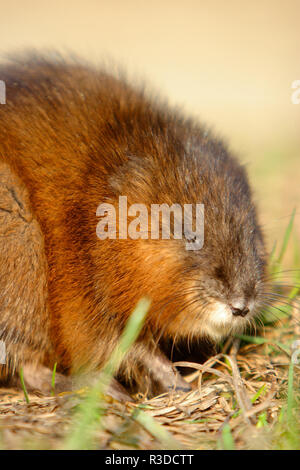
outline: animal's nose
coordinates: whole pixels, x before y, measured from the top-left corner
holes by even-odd
[[[240,316],[244,317],[249,313],[249,309],[248,307],[238,308],[231,306],[232,314],[235,316]]]

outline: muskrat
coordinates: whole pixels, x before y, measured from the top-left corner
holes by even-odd
[[[125,78],[77,61],[26,56],[0,65],[0,79],[6,83],[6,104],[0,106],[1,216],[1,247],[0,338],[7,347],[7,362],[2,367],[2,379],[10,377],[23,364],[33,363],[51,367],[57,361],[59,370],[65,375],[99,370],[109,358],[139,298],[147,297],[152,301],[145,323],[137,341],[122,362],[117,377],[127,383],[156,383],[164,390],[177,384],[178,388],[189,388],[183,378],[175,376],[171,362],[160,349],[160,340],[174,342],[205,338],[215,342],[241,331],[255,320],[264,287],[266,250],[246,172],[224,143],[203,125],[158,98],[147,94],[142,87],[134,86]],[[187,250],[184,239],[119,238],[100,240],[97,236],[97,207],[103,202],[118,205],[119,196],[125,195],[129,204],[143,204],[148,208],[153,204],[203,204],[205,209],[204,244],[200,250]]]

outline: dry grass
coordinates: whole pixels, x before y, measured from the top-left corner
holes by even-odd
[[[220,448],[251,449],[292,448],[296,447],[300,435],[294,430],[297,426],[297,415],[290,424],[285,418],[288,412],[287,397],[288,374],[292,350],[288,347],[298,335],[296,323],[290,320],[264,329],[265,344],[245,344],[238,349],[239,339],[225,345],[222,352],[201,365],[197,364],[185,363],[186,366],[195,368],[195,372],[189,375],[188,379],[194,387],[191,392],[183,394],[165,394],[148,400],[140,396],[135,397],[137,401],[130,403],[121,403],[107,396],[99,400],[99,407],[105,410],[103,418],[92,427],[89,448],[120,449],[159,449],[164,448],[213,449]],[[26,404],[23,394],[14,390],[1,389],[0,394],[0,411],[1,447],[7,449],[53,449],[66,448],[68,437],[74,428],[74,416],[85,394],[84,390],[52,396],[29,395],[30,404]],[[299,383],[299,367],[295,366],[294,381]]]

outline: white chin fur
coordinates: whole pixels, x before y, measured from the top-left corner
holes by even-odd
[[[215,341],[219,341],[231,333],[236,333],[242,330],[244,322],[241,318],[237,318],[233,317],[231,310],[229,306],[221,302],[216,301],[210,308],[206,316],[204,326],[204,328],[202,324],[202,332],[203,336],[207,336]]]

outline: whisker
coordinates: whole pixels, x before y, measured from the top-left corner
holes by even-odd
[[[262,306],[266,307],[269,310],[265,313],[269,313],[273,315],[274,315],[274,312],[271,310],[269,309],[274,309],[279,311],[284,314],[285,317],[287,318],[291,318],[291,315],[290,315],[286,312],[278,307],[274,305],[272,305],[268,303],[262,303]],[[294,324],[299,325],[300,323],[300,322],[293,317],[292,318],[292,322],[294,322]],[[282,319],[276,317],[276,319],[281,321],[282,323]]]
[[[266,300],[267,300],[280,303],[291,307],[297,310],[300,310],[300,305],[296,305],[294,304],[292,298],[290,301],[281,299],[282,298],[278,298],[275,296],[269,295],[267,296],[263,296],[265,301]]]
[[[259,295],[270,295],[274,296],[288,300],[292,302],[300,303],[300,298],[299,300],[296,298],[289,298],[289,297],[282,294],[280,294],[276,292],[264,292],[261,294]]]

